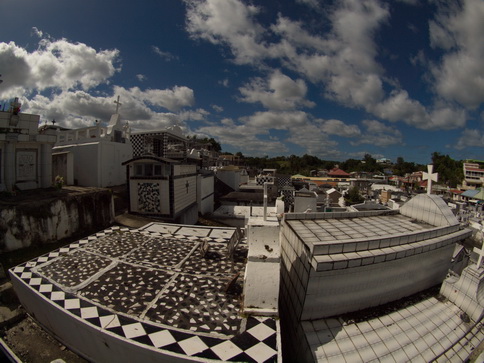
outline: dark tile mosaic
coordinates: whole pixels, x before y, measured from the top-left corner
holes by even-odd
[[[150,302],[151,303],[173,273],[120,263],[112,269],[106,272],[92,283],[79,291],[80,295],[93,301],[119,312],[138,315],[144,311]]]
[[[68,287],[72,287],[78,285],[108,266],[112,262],[110,259],[84,252],[85,251],[75,251],[75,252],[61,256],[51,263],[40,268],[39,272],[59,284]]]
[[[178,240],[174,238],[153,238],[145,243],[142,248],[135,250],[124,258],[127,261],[145,265],[152,267],[171,267],[175,266],[188,256],[191,250],[195,247],[196,243],[191,241]]]
[[[146,317],[153,321],[169,325],[177,328],[200,332],[212,332],[229,335],[234,334],[238,331],[242,319],[237,312],[241,306],[237,297],[224,292],[228,280],[184,274],[180,274],[158,300],[154,306],[147,312]]]
[[[115,232],[99,238],[88,244],[87,248],[109,257],[120,257],[130,252],[134,249],[138,247],[146,241],[146,237],[141,234],[142,233],[123,231],[115,231]]]
[[[242,274],[245,269],[247,254],[247,248],[246,244],[238,246],[234,253],[233,260],[228,257],[227,252],[227,244],[209,243],[208,250],[204,258],[198,250],[193,253],[187,261],[186,260],[182,267],[183,272],[213,275],[219,276],[226,275],[232,275],[238,272]]]
[[[15,278],[44,299],[51,301],[53,306],[66,312],[66,319],[71,314],[102,331],[121,338],[128,344],[132,343],[145,345],[150,349],[159,349],[162,359],[166,358],[165,352],[173,352],[184,355],[189,359],[212,359],[226,361],[268,362],[277,360],[277,323],[273,318],[252,317],[244,318],[238,315],[240,305],[236,297],[225,294],[225,288],[230,278],[226,276],[198,276],[193,263],[194,274],[179,274],[139,265],[142,261],[136,264],[120,263],[111,269],[107,269],[91,283],[84,288],[73,292],[64,291],[62,285],[75,283],[84,279],[75,280],[73,272],[67,272],[75,263],[83,275],[96,274],[107,261],[117,262],[106,256],[99,259],[90,252],[87,246],[96,245],[98,249],[102,241],[115,242],[115,234],[121,232],[133,234],[131,244],[137,239],[138,232],[113,227],[104,231],[18,266],[10,270]],[[53,272],[58,269],[67,271],[59,271],[55,281]],[[242,321],[246,321],[245,330],[241,332]],[[147,243],[151,241],[150,236],[145,236]],[[146,310],[150,303],[154,304],[151,309]],[[133,245],[142,246],[139,241]],[[150,313],[144,317],[143,311]],[[108,235],[114,239],[105,239]],[[166,285],[166,291],[160,292]],[[114,242],[111,247],[117,248]],[[197,259],[194,254],[190,258]]]

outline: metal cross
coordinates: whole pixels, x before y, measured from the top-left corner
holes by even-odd
[[[428,181],[427,190],[427,194],[429,194],[430,196],[432,189],[432,181],[433,181],[437,182],[438,178],[438,173],[433,173],[433,165],[431,164],[426,166],[428,167],[427,168],[428,172],[423,172],[423,176],[422,179]]]
[[[119,109],[119,105],[120,106],[123,104],[119,102],[120,97],[118,94],[117,98],[118,99],[113,102],[116,103],[116,111],[115,113],[117,114]]]

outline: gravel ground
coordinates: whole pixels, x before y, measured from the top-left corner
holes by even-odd
[[[17,356],[23,363],[40,363],[51,362],[57,359],[61,359],[66,362],[71,363],[86,363],[87,361],[72,352],[43,330],[30,316],[26,316],[23,320],[4,332],[3,339],[8,346]]]

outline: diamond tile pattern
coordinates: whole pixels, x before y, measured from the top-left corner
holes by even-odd
[[[241,266],[246,247],[240,244],[242,255],[234,257],[232,265],[227,261],[215,268],[202,267],[203,274],[189,274],[162,268],[171,262],[167,260],[152,260],[149,268],[148,263],[155,248],[163,245],[163,238],[175,238],[192,247],[199,242],[198,238],[184,238],[175,234],[114,227],[10,269],[13,276],[38,294],[49,300],[58,308],[83,320],[89,324],[116,335],[128,343],[132,341],[166,352],[173,352],[201,359],[211,359],[228,361],[273,362],[278,360],[277,332],[279,328],[274,319],[265,317],[253,317],[243,318],[238,315],[238,301],[218,292],[223,290],[223,274],[229,275]],[[219,253],[222,261],[224,249],[217,244],[227,243],[231,236],[230,230],[226,235],[218,229],[211,240],[213,252]],[[176,326],[177,315],[169,316],[173,310],[186,314],[185,320],[193,324],[184,328]],[[75,274],[68,271],[69,263],[76,264],[77,269],[84,269],[90,272]],[[207,315],[208,311],[202,309],[207,300],[212,306],[211,313],[218,311],[220,317]],[[203,289],[198,290],[193,287],[211,286],[210,292],[206,294]],[[235,320],[227,325],[227,317],[231,317]],[[240,326],[245,326],[245,330],[240,333]],[[140,253],[146,243],[146,251]],[[178,294],[179,302],[173,298]],[[72,289],[64,290],[65,285]],[[203,297],[197,301],[197,295]]]

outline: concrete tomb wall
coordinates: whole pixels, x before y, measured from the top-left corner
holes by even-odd
[[[214,209],[214,179],[215,179],[214,175],[205,176],[203,175],[198,175],[197,178],[198,187],[197,196],[197,201],[199,208],[199,212],[202,214],[213,213]]]
[[[85,193],[80,193],[70,196],[69,195],[53,200],[35,202],[9,207],[5,207],[0,210],[0,252],[4,252],[46,243],[55,242],[74,235],[91,231],[95,231],[105,228],[112,223],[114,216],[111,193],[107,190],[99,190]]]

